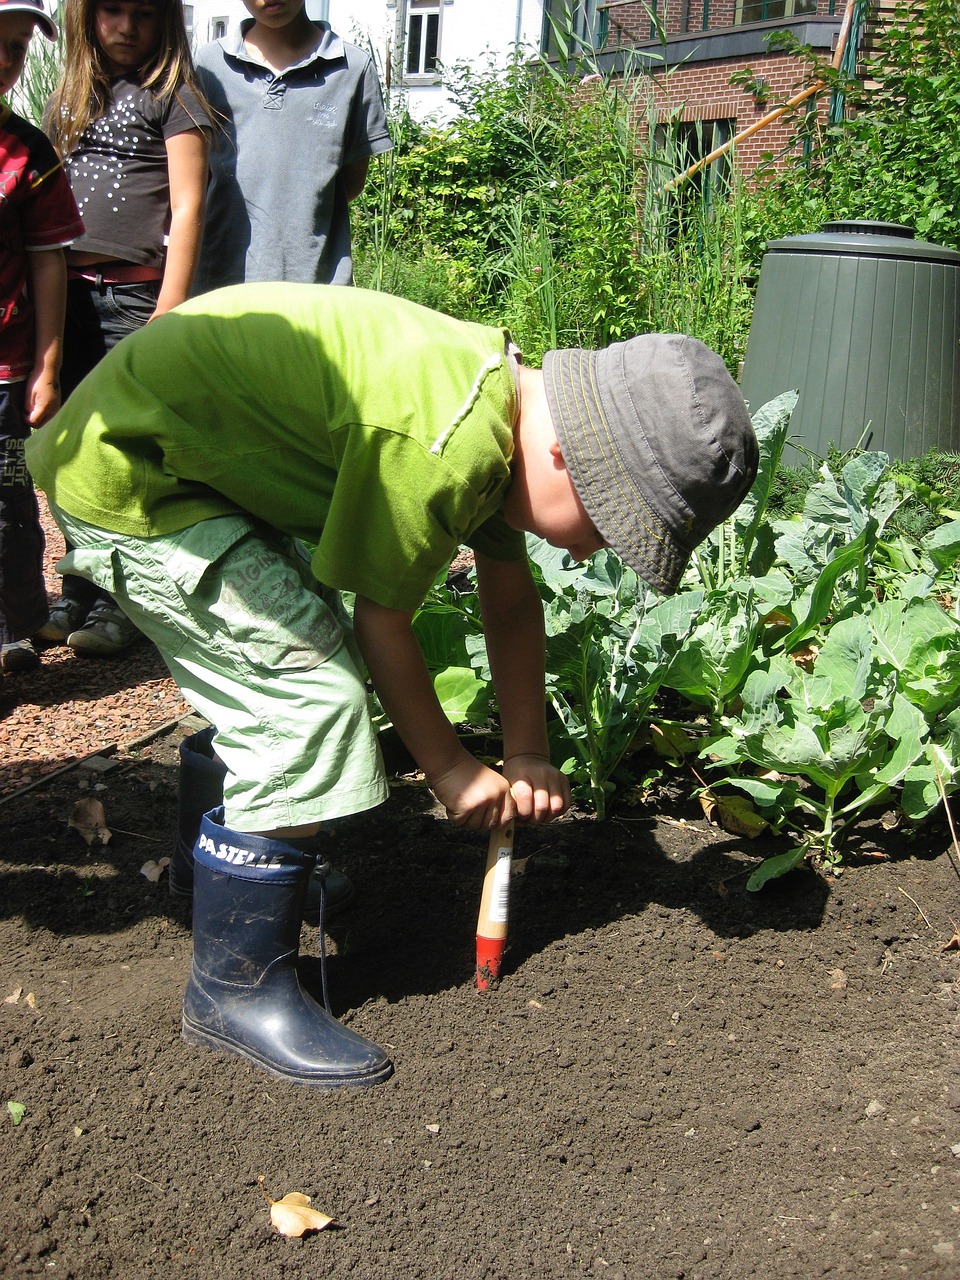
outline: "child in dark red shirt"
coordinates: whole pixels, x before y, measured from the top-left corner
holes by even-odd
[[[44,541],[35,493],[24,460],[24,443],[31,429],[43,425],[60,405],[59,377],[67,274],[62,248],[83,233],[83,225],[68,182],[53,147],[39,130],[0,103],[0,667],[4,672],[29,671],[40,663],[31,639],[49,618],[43,576]],[[57,37],[57,27],[37,0],[0,0],[0,94],[8,95],[21,74],[29,42],[37,26],[51,41]]]

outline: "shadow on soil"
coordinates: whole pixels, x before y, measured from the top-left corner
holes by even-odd
[[[506,972],[560,940],[575,938],[652,907],[688,911],[719,937],[743,938],[767,931],[778,933],[816,930],[823,920],[831,882],[805,867],[750,894],[744,884],[757,859],[770,851],[690,821],[615,818],[602,824],[576,814],[550,827],[518,829],[511,908],[510,945],[505,961]],[[0,822],[7,828],[0,853],[0,914],[60,936],[110,935],[150,918],[167,919],[189,929],[189,907],[169,898],[165,874],[153,884],[140,873],[144,864],[171,854],[176,822],[176,733],[102,776],[83,770],[69,771],[0,806]],[[375,996],[394,1000],[460,986],[472,977],[474,939],[486,840],[459,831],[438,817],[429,792],[400,785],[380,809],[330,825],[330,858],[352,878],[358,892],[353,907],[328,925],[330,982],[338,1007],[357,1007]],[[113,837],[106,846],[88,848],[67,824],[78,798],[101,798]],[[312,929],[304,937],[303,980],[312,988],[319,979],[319,939]]]

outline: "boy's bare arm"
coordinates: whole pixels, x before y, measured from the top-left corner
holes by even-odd
[[[59,379],[66,298],[66,269],[63,249],[57,248],[28,252],[27,259],[29,278],[28,288],[34,311],[34,365],[27,379],[25,404],[27,421],[34,427],[42,426],[60,407],[60,390]]]
[[[364,597],[356,597],[354,616],[356,638],[378,695],[394,725],[453,822],[473,830],[486,830],[512,818],[516,813],[508,782],[498,773],[479,763],[463,748],[439,705],[423,656],[411,626],[412,613],[386,608]]]
[[[562,814],[571,804],[568,779],[550,764],[545,714],[543,605],[526,561],[500,561],[476,554],[477,578],[487,651],[493,677],[504,740],[504,772],[522,817],[545,822]]]
[[[341,171],[341,177],[344,191],[347,201],[351,202],[359,196],[363,190],[369,169],[369,158],[364,158],[344,166]]]

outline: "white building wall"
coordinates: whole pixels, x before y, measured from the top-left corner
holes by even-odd
[[[529,54],[539,49],[543,22],[543,0],[437,0],[440,20],[439,61],[444,64],[468,63],[480,69],[489,65],[504,66],[516,45]],[[381,77],[396,90],[398,71],[402,73],[404,43],[406,38],[409,0],[307,0],[307,11],[313,18],[329,20],[334,30],[348,40],[371,49],[381,70]],[[248,14],[241,0],[185,0],[191,11],[195,48],[222,34],[232,34]],[[433,118],[444,122],[455,111],[440,76],[427,75],[400,81],[411,113],[418,121]]]

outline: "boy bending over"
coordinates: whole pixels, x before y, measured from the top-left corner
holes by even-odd
[[[651,334],[599,351],[553,351],[540,371],[522,366],[505,330],[460,322],[388,295],[324,286],[248,283],[194,299],[125,340],[93,371],[28,448],[29,466],[75,551],[68,566],[105,588],[158,647],[187,699],[217,726],[216,748],[227,768],[223,807],[205,815],[194,852],[194,962],[184,1001],[183,1034],[191,1042],[239,1054],[290,1081],[329,1087],[374,1084],[391,1073],[383,1050],[340,1024],[300,989],[295,972],[301,911],[315,862],[319,824],[378,805],[388,794],[361,677],[349,654],[330,594],[355,592],[355,640],[383,705],[452,821],[479,832],[516,817],[547,823],[570,805],[567,780],[549,761],[545,716],[542,607],[525,555],[524,532],[539,535],[579,559],[609,545],[658,591],[675,591],[692,549],[740,504],[755,476],[758,449],[743,399],[719,358],[694,339]],[[503,732],[503,774],[476,761],[460,744],[438,703],[410,622],[431,584],[462,543],[474,548],[484,628]]]

